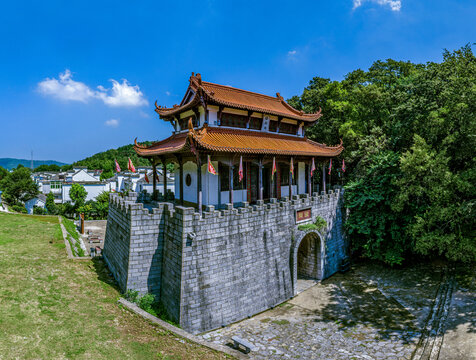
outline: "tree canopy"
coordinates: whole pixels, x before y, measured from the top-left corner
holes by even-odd
[[[344,180],[346,205],[351,211],[346,225],[354,251],[366,257],[383,261],[389,264],[399,264],[412,255],[443,256],[451,260],[476,261],[475,191],[476,175],[476,58],[470,45],[452,52],[444,50],[442,63],[415,64],[396,60],[377,61],[366,71],[359,69],[347,74],[342,82],[318,77],[312,79],[301,95],[289,99],[290,104],[307,112],[314,112],[322,108],[323,118],[306,132],[308,137],[327,144],[337,144],[343,138],[345,149],[343,155],[348,169]]]
[[[0,182],[0,188],[3,192],[3,199],[10,205],[20,205],[26,201],[31,199],[39,193],[37,184],[32,179],[30,169],[20,166],[12,172],[5,175],[0,175],[0,176],[4,176]]]

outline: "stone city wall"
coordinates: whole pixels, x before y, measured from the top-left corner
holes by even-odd
[[[210,205],[202,215],[195,213],[195,209],[161,203],[150,213],[134,196],[124,199],[112,194],[105,245],[104,255],[110,268],[123,290],[130,288],[157,295],[171,318],[187,330],[196,333],[219,327],[242,319],[276,305],[295,295],[297,272],[297,254],[300,242],[308,233],[298,230],[295,219],[296,210],[310,208],[313,222],[318,215],[327,221],[327,230],[311,235],[319,238],[322,278],[327,277],[336,272],[346,251],[342,231],[342,194],[331,192],[318,196],[302,195],[265,204],[259,200],[257,205],[233,208],[229,204],[225,210],[217,211]]]

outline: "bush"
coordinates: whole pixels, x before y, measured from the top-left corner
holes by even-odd
[[[12,205],[10,208],[11,210],[15,212],[27,214],[28,213],[26,208],[24,206],[20,205]]]
[[[33,209],[33,214],[38,215],[46,215],[48,213],[46,209],[42,208],[43,207],[34,206]]]
[[[140,308],[148,312],[150,312],[152,309],[152,304],[153,304],[155,300],[155,296],[153,294],[147,293],[138,299],[137,304]]]
[[[137,300],[139,292],[136,290],[128,289],[126,293],[124,295],[125,299],[131,302],[134,302],[134,304]]]
[[[305,231],[315,230],[320,231],[324,229],[327,225],[326,221],[322,218],[323,217],[318,216],[317,217],[314,223],[313,223],[298,225],[298,230]]]

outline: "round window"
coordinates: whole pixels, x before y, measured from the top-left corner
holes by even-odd
[[[192,181],[192,179],[190,174],[187,174],[185,180],[186,186],[190,186]]]

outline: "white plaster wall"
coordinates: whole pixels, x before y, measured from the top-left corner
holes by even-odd
[[[209,109],[209,126],[216,126],[218,125],[217,120],[217,110],[215,109]]]
[[[206,165],[202,170],[202,191],[203,197],[202,199],[203,205],[218,205],[218,184],[219,176],[208,173]],[[212,161],[213,166],[218,170],[218,161]]]
[[[243,190],[234,190],[233,193],[233,202],[235,203],[247,201],[247,190],[245,189]],[[229,191],[222,191],[221,194],[221,205],[229,203]],[[218,202],[214,205],[218,205]]]
[[[184,196],[183,194],[184,201],[188,201],[190,202],[197,203],[197,167],[194,162],[188,161],[184,165],[183,177],[184,175],[184,183],[183,187],[184,191]],[[190,174],[192,180],[190,186],[187,186],[185,179],[186,179],[187,174]],[[203,183],[202,186],[203,189]],[[202,170],[203,172],[203,167]],[[203,181],[203,176],[202,179]]]
[[[85,171],[86,170],[82,170],[72,177],[72,180],[75,182],[90,182],[99,181],[93,176],[92,176]]]
[[[81,184],[85,189],[87,193],[86,200],[84,201],[94,200],[100,194],[105,191],[110,191],[110,188],[109,183],[105,183],[107,184]],[[64,184],[62,190],[62,199],[63,203],[66,202],[70,202],[71,200],[69,194],[72,184]]]
[[[289,186],[287,185],[283,186],[281,186],[281,197],[289,196]],[[297,185],[292,185],[292,189],[293,195],[296,195],[297,193]]]
[[[305,182],[306,184],[305,177],[306,177],[305,170],[305,163],[303,162],[299,162],[298,165],[298,194],[302,194],[306,193],[306,189]]]
[[[139,183],[136,188],[136,192],[140,193],[144,191],[145,190],[148,194],[152,194],[153,192],[153,184],[151,181],[149,184],[145,183]],[[167,185],[167,189],[173,192],[175,192],[175,184],[172,182],[168,182]],[[162,194],[163,194],[163,183],[159,184],[158,182],[157,185],[157,191]]]

